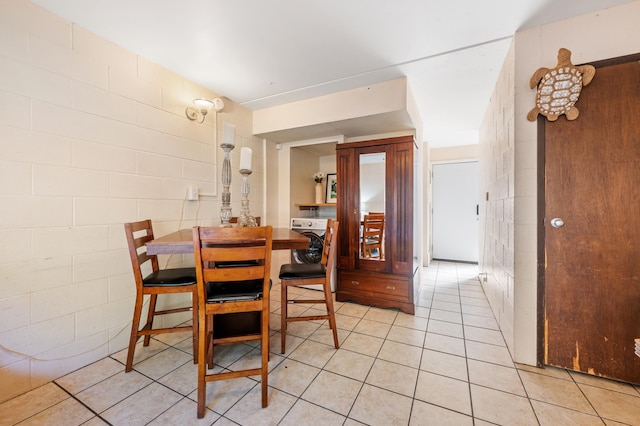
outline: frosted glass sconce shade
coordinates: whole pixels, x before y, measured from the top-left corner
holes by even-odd
[[[222,110],[224,107],[224,102],[219,98],[215,98],[211,100],[200,98],[193,100],[195,107],[187,107],[185,113],[188,119],[195,121],[199,123],[203,123],[207,115],[211,109],[217,112]],[[203,118],[197,120],[199,115]]]

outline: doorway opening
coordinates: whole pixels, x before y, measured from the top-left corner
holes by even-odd
[[[432,251],[434,260],[443,260],[472,263],[478,263],[479,204],[478,200],[479,164],[477,160],[467,162],[445,163],[433,164],[432,193]]]

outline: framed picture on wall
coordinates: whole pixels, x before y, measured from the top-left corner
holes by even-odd
[[[327,174],[326,196],[325,203],[337,203],[337,174]]]

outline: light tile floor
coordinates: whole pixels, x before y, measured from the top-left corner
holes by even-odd
[[[268,408],[260,409],[260,387],[256,377],[208,383],[208,413],[203,420],[196,419],[196,366],[192,363],[190,338],[187,334],[157,336],[148,348],[138,347],[133,372],[123,373],[126,351],[122,351],[0,405],[0,424],[95,425],[160,425],[215,424],[268,425],[490,425],[640,425],[640,387],[553,368],[540,369],[513,363],[477,278],[478,273],[476,265],[436,262],[424,270],[425,279],[417,301],[415,316],[351,303],[337,303],[337,318],[341,348],[333,349],[331,334],[325,323],[292,323],[287,338],[287,354],[280,355],[279,286],[273,288],[272,329]],[[216,353],[218,368],[235,368],[259,353],[254,345],[223,346]]]

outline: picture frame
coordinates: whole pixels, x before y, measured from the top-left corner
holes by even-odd
[[[330,204],[337,204],[337,174],[327,174],[326,195],[325,199],[325,203]]]

